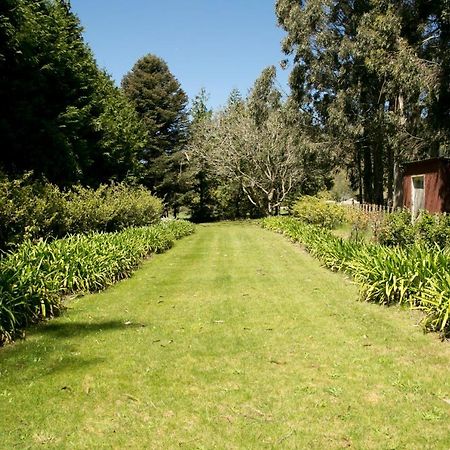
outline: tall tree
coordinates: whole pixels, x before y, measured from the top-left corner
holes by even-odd
[[[191,152],[184,152],[188,164],[184,174],[187,184],[190,184],[185,200],[186,205],[190,207],[192,219],[199,222],[208,221],[214,217],[214,207],[213,190],[215,186],[215,181],[210,172],[208,162],[206,158],[191,158]],[[212,116],[212,112],[208,105],[209,95],[203,87],[192,101],[192,105],[190,111],[189,137],[190,139],[198,133],[205,123],[211,120]]]
[[[271,111],[278,109],[280,106],[281,93],[274,86],[276,78],[276,70],[274,66],[269,66],[263,70],[251,89],[248,99],[248,106],[256,126],[259,127],[263,125],[268,118]]]
[[[438,154],[430,134],[431,124],[440,132],[441,149],[449,110],[440,103],[448,91],[445,79],[445,55],[449,55],[445,32],[448,27],[448,2],[427,2],[420,0],[391,0],[353,1],[307,0],[300,2],[293,0],[277,0],[276,7],[279,23],[288,32],[283,44],[283,50],[294,58],[290,81],[295,98],[302,107],[309,110],[315,121],[334,141],[335,154],[350,168],[364,200],[382,203],[385,188],[391,201],[393,196],[396,168],[401,161],[417,156]]]
[[[126,74],[122,81],[122,88],[127,98],[131,100],[135,107],[146,128],[148,135],[146,146],[140,153],[140,159],[144,166],[144,183],[165,199],[167,203],[174,206],[178,190],[177,182],[181,159],[178,153],[186,139],[187,115],[186,107],[188,99],[180,84],[170,71],[165,61],[154,55],[148,54],[137,61],[130,72]]]
[[[145,147],[147,138],[147,132],[134,107],[121,90],[115,86],[109,76],[101,73],[98,77],[97,83],[98,85],[96,102],[102,112],[93,121],[95,130],[100,136],[94,151],[92,152],[89,165],[84,170],[84,178],[87,184],[94,185],[111,181],[121,181],[140,182],[142,174],[142,164],[140,160],[140,154]]]
[[[79,182],[94,184],[106,181],[110,178],[121,179],[133,169],[134,164],[129,163],[142,138],[138,117],[129,116],[127,122],[135,131],[121,135],[113,131],[116,124],[111,120],[106,120],[107,116],[119,116],[127,109],[112,81],[99,70],[91,52],[83,40],[82,29],[78,19],[71,11],[68,2],[61,0],[9,0],[0,2],[0,105],[0,139],[2,150],[0,154],[0,167],[13,174],[32,169],[36,176],[43,175],[51,181],[64,185]],[[111,152],[114,153],[115,162],[111,162]]]

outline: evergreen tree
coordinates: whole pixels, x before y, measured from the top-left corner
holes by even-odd
[[[214,216],[215,202],[213,196],[213,190],[216,184],[214,178],[210,172],[210,168],[206,158],[190,158],[190,154],[188,151],[186,154],[189,165],[185,174],[186,180],[190,184],[185,202],[191,208],[191,215],[192,219],[198,222],[203,222],[211,220]],[[190,111],[190,122],[189,133],[190,137],[194,136],[202,127],[204,123],[211,120],[212,116],[212,112],[207,105],[209,97],[205,89],[203,87],[192,101],[192,105]]]
[[[83,41],[81,26],[77,17],[71,12],[68,2],[52,0],[8,0],[0,3],[0,125],[0,140],[2,148],[0,164],[11,175],[32,169],[37,177],[41,175],[63,186],[78,182],[98,184],[112,178],[120,180],[134,170],[133,154],[140,147],[143,136],[137,117],[130,115],[125,119],[124,115],[130,108],[108,77],[99,70],[90,50]],[[128,131],[122,135],[115,128],[122,118],[128,122]],[[108,116],[118,118],[118,122],[107,120]]]
[[[140,159],[144,167],[143,172],[145,184],[152,189],[170,205],[176,207],[179,188],[178,183],[178,177],[182,160],[179,153],[186,138],[187,116],[186,107],[188,99],[177,80],[170,71],[165,61],[155,55],[149,54],[138,60],[131,70],[122,80],[122,88],[128,99],[132,101],[138,114],[145,126],[148,134],[146,146],[140,153]]]

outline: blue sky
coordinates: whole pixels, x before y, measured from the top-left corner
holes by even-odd
[[[245,95],[263,69],[272,64],[277,66],[279,83],[286,92],[288,71],[282,71],[278,64],[283,58],[280,43],[284,34],[277,26],[273,0],[71,0],[72,10],[78,15],[85,30],[85,38],[92,49],[100,67],[106,69],[119,84],[124,74],[130,70],[138,58],[148,53],[153,53],[164,59],[191,99],[204,87],[210,95],[210,106],[216,108],[224,104],[231,90],[236,87]]]

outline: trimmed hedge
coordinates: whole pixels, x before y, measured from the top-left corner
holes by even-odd
[[[25,326],[56,315],[63,309],[63,297],[72,294],[98,291],[119,280],[129,276],[136,269],[143,257],[149,254],[162,252],[170,248],[175,240],[192,233],[195,227],[187,221],[165,221],[150,227],[130,228],[114,233],[93,233],[86,235],[77,235],[51,242],[41,241],[34,244],[28,239],[14,252],[0,260],[0,345],[15,338]]]
[[[396,303],[420,309],[426,313],[422,322],[426,330],[440,332],[444,338],[450,336],[450,276],[448,268],[450,267],[450,249],[441,250],[422,244],[416,244],[406,247],[391,247],[354,241],[348,241],[333,235],[330,231],[316,226],[305,224],[295,219],[274,217],[262,220],[261,224],[265,228],[282,233],[294,241],[299,242],[314,256],[320,259],[330,269],[343,271],[351,275],[359,285],[361,299],[367,301],[388,305]]]

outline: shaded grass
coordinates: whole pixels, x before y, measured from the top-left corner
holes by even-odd
[[[368,449],[449,448],[450,392],[450,349],[448,343],[441,343],[434,335],[424,335],[416,325],[419,314],[354,301],[358,291],[346,278],[321,268],[315,260],[281,236],[248,224],[217,224],[198,227],[197,233],[179,242],[168,253],[153,257],[131,278],[101,293],[74,300],[65,316],[33,329],[26,340],[0,350],[0,446],[7,448],[35,448],[44,446],[56,448],[295,448],[328,449],[352,447]]]

